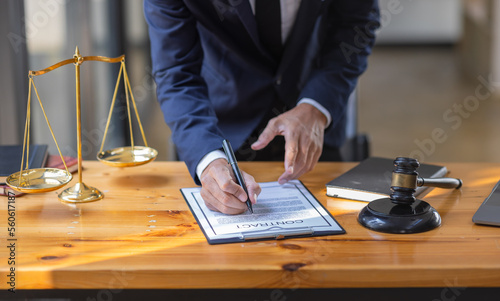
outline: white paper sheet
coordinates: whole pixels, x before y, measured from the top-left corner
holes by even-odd
[[[278,182],[259,183],[262,189],[257,204],[253,205],[254,214],[248,211],[239,215],[229,215],[213,211],[207,208],[200,194],[201,188],[181,188],[183,194],[205,235],[209,243],[218,243],[242,241],[254,239],[281,238],[294,236],[338,234],[346,233],[329,213],[304,186],[300,181],[295,180],[281,186]]]

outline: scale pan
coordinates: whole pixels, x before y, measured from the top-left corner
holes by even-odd
[[[59,189],[72,180],[72,174],[63,169],[51,168],[38,168],[36,169],[31,169],[23,170],[20,178],[20,172],[13,173],[6,179],[6,183],[12,188],[18,191],[26,193],[36,193],[47,192]]]
[[[132,147],[122,147],[109,150],[98,153],[97,159],[105,164],[115,167],[125,167],[136,166],[140,165],[145,164],[155,159],[157,155],[157,151],[153,148],[142,146],[136,146]]]

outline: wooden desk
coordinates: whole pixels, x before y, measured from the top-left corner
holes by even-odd
[[[301,180],[347,231],[346,235],[217,245],[208,245],[178,189],[195,186],[182,162],[154,162],[143,166],[128,168],[112,168],[97,162],[87,161],[84,165],[83,179],[86,184],[100,189],[105,195],[104,200],[74,206],[59,202],[56,192],[26,195],[16,198],[16,289],[90,289],[109,288],[134,289],[237,288],[321,288],[434,287],[500,287],[500,228],[473,225],[471,217],[500,178],[500,164],[484,163],[451,163],[445,164],[451,172],[450,176],[463,178],[465,184],[461,191],[434,189],[423,198],[436,208],[442,218],[442,227],[426,233],[407,235],[382,234],[367,230],[357,223],[357,213],[366,203],[330,198],[325,195],[325,182],[352,168],[356,163],[321,163]],[[259,182],[274,181],[282,171],[282,163],[241,163],[241,168],[253,174]],[[6,255],[7,235],[7,198],[2,196],[0,216],[2,253]],[[8,272],[7,258],[3,255],[0,264],[1,290],[6,290],[5,276]]]

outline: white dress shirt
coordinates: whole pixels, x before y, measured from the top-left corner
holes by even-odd
[[[296,17],[300,4],[302,0],[280,0],[281,18],[281,23],[282,43],[284,44],[290,33],[295,22]],[[197,166],[196,173],[199,179],[201,175],[205,168],[213,161],[217,159],[222,158],[227,159],[223,151],[219,150],[216,150],[209,153],[203,157],[200,161]],[[331,114],[320,104],[316,101],[312,99],[308,98],[302,98],[297,104],[305,103],[309,104],[313,106],[323,113],[327,119],[327,127],[331,122]],[[253,12],[255,15],[255,0],[249,0]]]

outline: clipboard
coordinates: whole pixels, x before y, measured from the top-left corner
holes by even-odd
[[[201,188],[181,188],[181,192],[209,244],[218,244],[265,240],[344,234],[344,230],[333,217],[299,180],[294,180],[282,185],[276,182],[259,183],[262,189],[257,204],[253,205],[254,214],[247,212],[238,215],[229,215],[212,211],[206,207],[203,199],[200,194]]]

